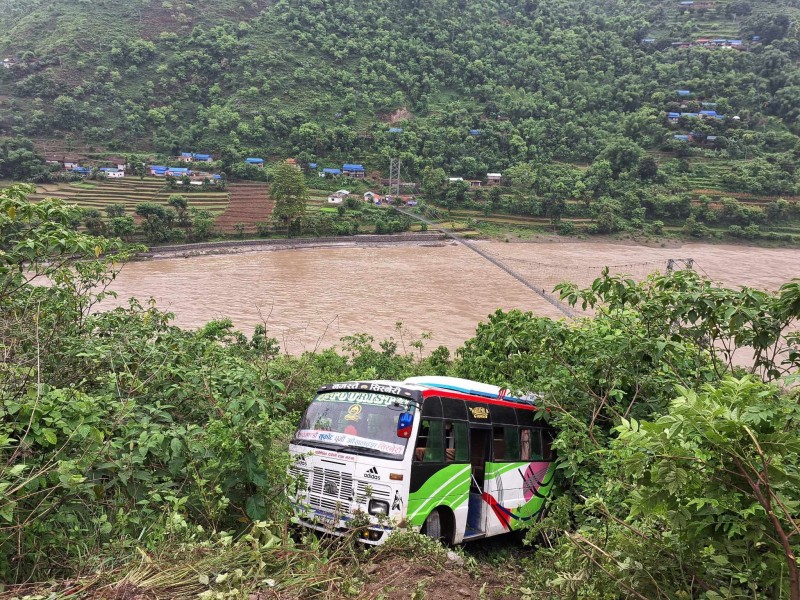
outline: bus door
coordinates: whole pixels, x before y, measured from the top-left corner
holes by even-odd
[[[483,500],[483,494],[486,483],[485,477],[486,465],[489,455],[492,431],[490,427],[471,425],[469,431],[471,476],[468,505],[467,523],[464,538],[465,540],[474,537],[483,537],[486,532],[486,524],[488,515],[486,509],[488,508]]]

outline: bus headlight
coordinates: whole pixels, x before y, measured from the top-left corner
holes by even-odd
[[[370,500],[369,504],[368,509],[369,514],[376,516],[381,515],[388,515],[389,510],[389,506],[388,502],[379,500]]]

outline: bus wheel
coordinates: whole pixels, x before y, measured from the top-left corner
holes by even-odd
[[[436,540],[440,540],[442,536],[441,517],[438,509],[434,509],[428,516],[423,525],[421,531],[425,535]]]

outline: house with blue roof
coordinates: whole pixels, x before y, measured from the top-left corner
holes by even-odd
[[[83,167],[79,166],[78,167],[74,167],[70,172],[77,175],[84,177],[91,175],[91,169],[87,167]]]
[[[686,141],[686,142],[690,141],[691,137],[689,135],[683,134],[675,134],[674,133],[673,138],[680,141]]]
[[[670,123],[677,123],[681,115],[681,113],[675,112],[668,112],[667,114],[667,118]]]
[[[181,152],[180,157],[179,155],[178,160],[185,162],[213,162],[213,157],[208,154],[204,154],[188,152]]]
[[[316,169],[317,167],[317,163],[308,163],[308,167],[311,169]]]
[[[318,174],[321,177],[329,177],[338,176],[342,174],[341,170],[337,168],[323,168],[322,172]]]
[[[192,174],[191,170],[188,168],[181,168],[171,167],[167,169],[166,174],[167,176],[180,177],[188,176]]]
[[[112,168],[106,167],[99,170],[105,174],[107,178],[120,178],[124,177],[125,173],[121,170],[117,168]]]
[[[390,127],[388,130],[389,133],[401,133],[403,132],[403,128],[395,127]]]
[[[162,177],[166,176],[169,167],[165,166],[157,165],[152,165],[148,167],[151,175],[156,176]]]
[[[245,163],[249,165],[253,165],[259,168],[263,168],[264,166],[264,160],[263,158],[253,157],[249,157],[245,159]]]
[[[357,178],[364,178],[365,174],[365,170],[362,164],[355,164],[347,163],[342,166],[341,171],[343,175],[350,177]]]
[[[478,129],[470,129],[469,134],[473,136],[477,136],[481,134],[481,131]]]
[[[692,95],[692,92],[689,90],[676,90],[677,94],[682,97],[687,97]]]

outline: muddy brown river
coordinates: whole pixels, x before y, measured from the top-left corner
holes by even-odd
[[[231,317],[236,327],[249,334],[258,323],[265,323],[271,335],[279,340],[285,352],[294,354],[338,345],[342,336],[364,332],[379,340],[391,336],[399,340],[395,324],[403,323],[405,345],[425,331],[433,336],[424,344],[429,351],[442,343],[453,350],[474,334],[476,325],[498,308],[517,308],[558,319],[563,313],[481,256],[462,246],[450,242],[436,245],[353,246],[254,251],[232,254],[160,259],[126,264],[111,288],[120,296],[103,303],[100,309],[125,304],[128,297],[154,298],[160,308],[174,313],[176,325],[194,329],[213,319]],[[549,291],[557,282],[567,279],[583,285],[590,283],[605,264],[640,279],[653,270],[665,271],[668,259],[693,258],[695,270],[726,286],[748,286],[772,290],[800,274],[800,250],[697,244],[658,248],[613,243],[572,241],[525,243],[479,242],[480,247],[505,263],[530,282]]]

